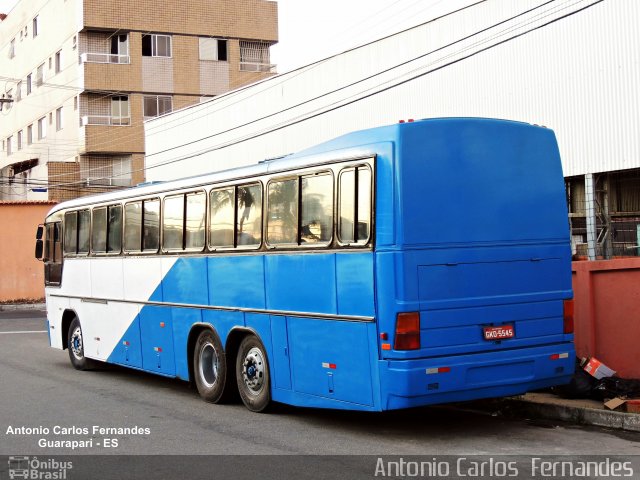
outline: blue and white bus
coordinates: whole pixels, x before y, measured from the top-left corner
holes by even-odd
[[[250,411],[264,411],[272,401],[298,406],[377,411],[516,394],[569,382],[574,369],[573,318],[569,234],[563,177],[556,139],[552,130],[523,123],[488,119],[449,118],[407,122],[351,133],[297,154],[251,166],[68,201],[55,206],[47,216],[37,250],[44,250],[48,328],[51,347],[68,350],[72,365],[81,371],[104,361],[193,382],[204,399],[216,403],[238,394]]]

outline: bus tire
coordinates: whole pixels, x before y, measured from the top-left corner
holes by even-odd
[[[202,331],[199,335],[195,345],[193,358],[194,372],[194,376],[197,389],[200,395],[205,401],[213,403],[219,403],[225,400],[229,389],[225,388],[227,381],[227,369],[226,356],[223,349],[222,344],[217,334],[212,330],[207,329]]]
[[[257,412],[264,412],[271,403],[270,386],[270,375],[268,362],[265,348],[259,338],[254,335],[249,335],[244,338],[240,344],[236,361],[236,376],[239,394],[244,404],[250,411]]]
[[[84,352],[84,346],[82,330],[80,322],[77,316],[71,322],[67,335],[67,347],[71,363],[76,370],[92,370],[96,365],[95,361],[92,360],[85,357]]]

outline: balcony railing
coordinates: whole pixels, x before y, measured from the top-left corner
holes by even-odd
[[[252,62],[242,62],[241,60],[240,65],[240,71],[259,72],[276,73],[276,64],[271,64]]]
[[[81,126],[93,125],[116,126],[126,126],[130,125],[130,117],[118,117],[108,116],[91,115],[87,116],[81,116]]]
[[[79,56],[82,63],[99,63],[122,64],[130,64],[130,56],[128,55],[111,54],[103,53],[84,53]]]

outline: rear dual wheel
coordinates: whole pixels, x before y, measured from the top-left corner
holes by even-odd
[[[198,337],[194,351],[194,374],[196,386],[201,397],[206,401],[213,403],[221,403],[229,398],[232,390],[228,385],[228,373],[226,356],[223,349],[222,344],[217,334],[211,330],[203,330]]]
[[[265,349],[262,343],[256,335],[249,335],[243,339],[240,345],[236,361],[236,375],[238,388],[242,401],[248,409],[254,412],[264,412],[268,407],[271,401],[270,390],[270,373]]]
[[[200,396],[206,401],[214,403],[220,403],[231,398],[237,391],[246,407],[253,412],[264,412],[270,404],[270,377],[266,351],[262,343],[257,336],[253,335],[246,336],[241,342],[237,353],[235,370],[230,370],[222,344],[217,334],[212,330],[204,330],[199,335],[194,349],[193,360],[195,382]]]

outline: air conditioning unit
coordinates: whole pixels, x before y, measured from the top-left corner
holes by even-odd
[[[85,181],[86,182],[86,186],[111,186],[112,184],[112,179],[110,178],[98,177],[87,177]]]

